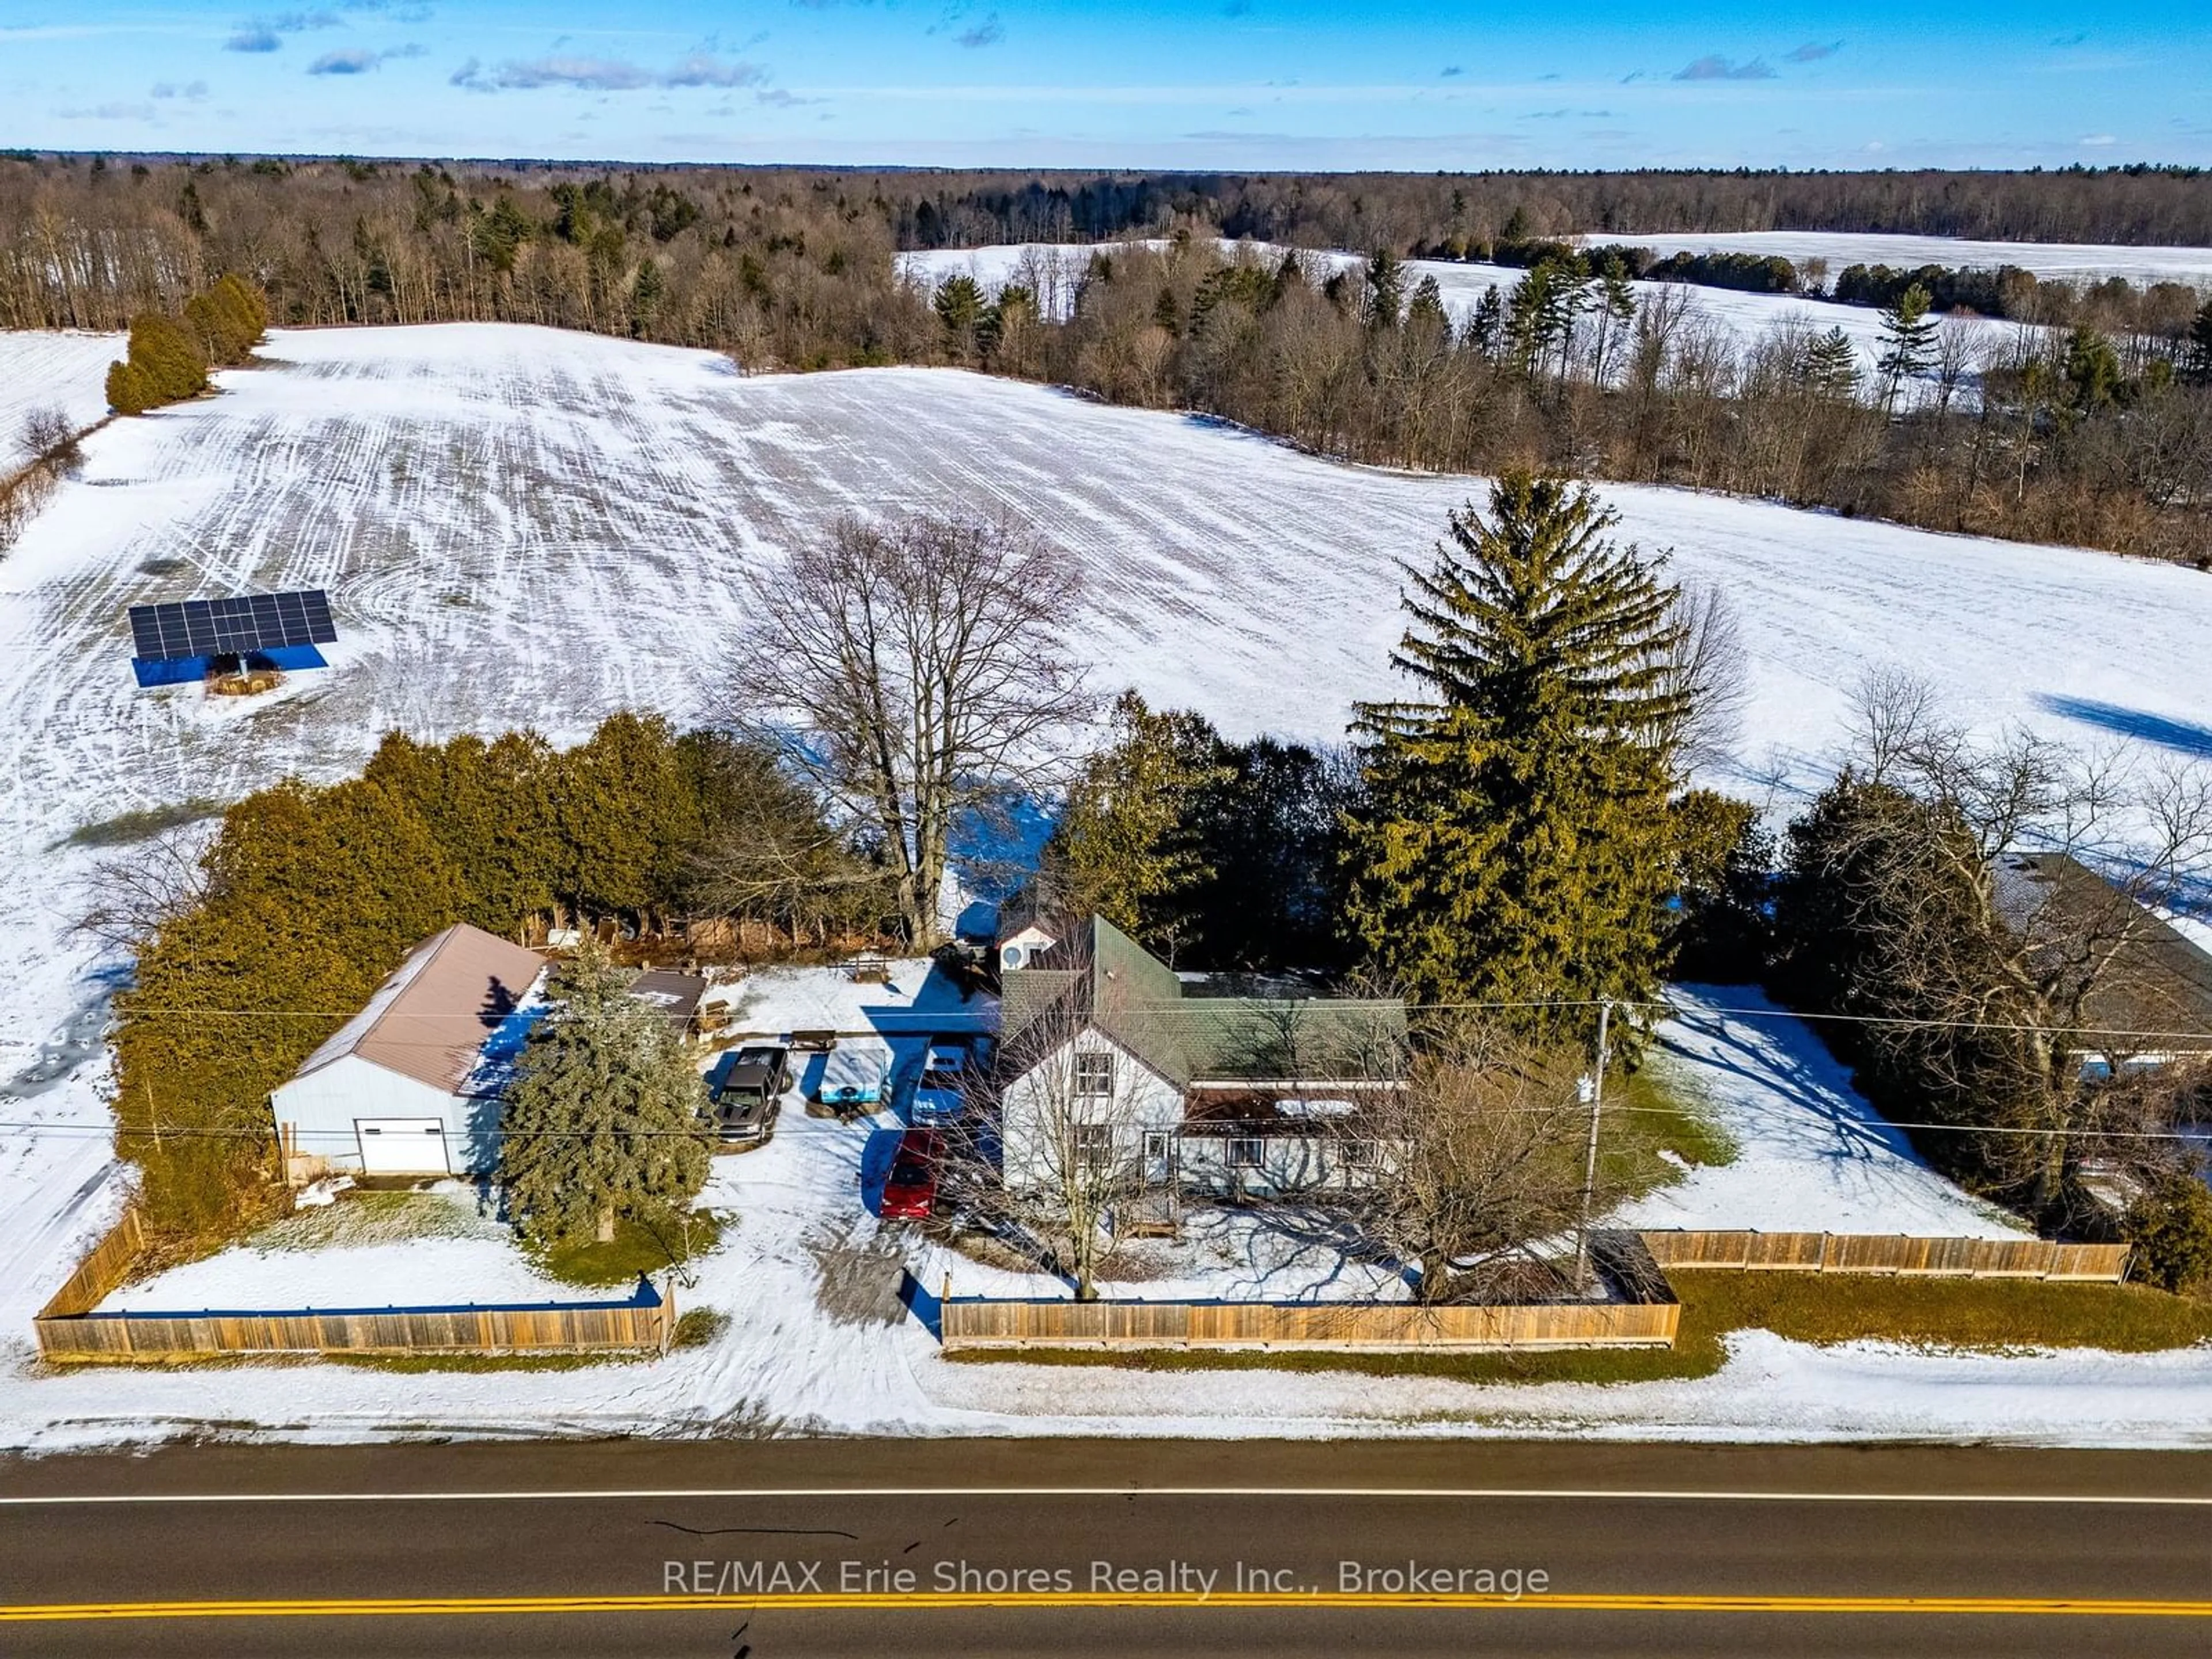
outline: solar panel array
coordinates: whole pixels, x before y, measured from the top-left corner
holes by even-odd
[[[335,641],[337,635],[324,590],[308,590],[134,606],[129,613],[137,658],[147,660],[173,660],[207,656],[235,654]]]

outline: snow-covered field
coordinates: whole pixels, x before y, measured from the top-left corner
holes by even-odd
[[[101,418],[107,411],[104,386],[107,367],[125,352],[125,337],[122,335],[0,331],[0,473],[15,465],[16,446],[27,415],[40,408],[59,406],[80,429]]]
[[[1802,322],[1820,332],[1839,326],[1858,350],[1863,365],[1870,373],[1880,354],[1880,313],[1873,308],[1823,302],[1790,295],[1749,293],[1695,285],[1638,282],[1630,285],[1640,300],[1658,295],[1745,344],[1786,322]],[[987,294],[994,294],[1012,279],[1034,280],[1040,270],[1047,272],[1044,298],[1052,313],[1065,315],[1091,251],[1089,247],[1030,244],[915,252],[899,255],[902,268],[933,288],[957,274],[972,275]],[[1408,292],[1425,277],[1435,278],[1446,312],[1462,321],[1491,289],[1510,290],[1526,274],[1522,269],[1478,263],[1415,259],[1404,262]],[[2021,331],[2023,325],[1984,318],[1943,316],[1937,320],[1944,331],[1966,335],[1971,349],[1978,354]],[[1364,267],[1365,256],[1339,251],[1304,251],[1302,257],[1326,272]],[[1271,244],[1250,244],[1257,256],[1278,260],[1286,250]]]
[[[1199,419],[1102,407],[1047,390],[940,370],[744,378],[713,356],[538,329],[454,326],[277,334],[263,368],[222,375],[222,396],[111,426],[0,567],[0,854],[12,885],[0,935],[0,1367],[24,1362],[27,1318],[121,1206],[93,1039],[115,963],[67,927],[94,853],[60,843],[73,828],[126,811],[354,769],[389,726],[430,737],[528,723],[565,740],[625,704],[690,717],[712,702],[744,602],[737,579],[842,511],[965,503],[1018,512],[1083,562],[1092,586],[1071,633],[1106,690],[1133,681],[1158,702],[1198,707],[1231,732],[1336,737],[1352,699],[1387,690],[1399,557],[1418,558],[1479,481],[1339,467]],[[1940,1389],[1927,1362],[1885,1354],[1816,1354],[1753,1341],[1714,1383],[1625,1391],[1488,1391],[1361,1378],[1139,1376],[945,1366],[919,1327],[858,1332],[811,1317],[812,1258],[796,1240],[820,1193],[855,1182],[865,1139],[789,1114],[774,1147],[727,1164],[728,1202],[776,1234],[732,1245],[730,1307],[757,1342],[606,1371],[422,1379],[344,1370],[133,1376],[0,1377],[0,1444],[117,1435],[130,1423],[220,1418],[330,1434],[398,1425],[698,1428],[748,1409],[851,1427],[1319,1432],[1557,1425],[1641,1433],[2006,1432],[2089,1439],[2196,1437],[2212,1358],[1958,1360]],[[1862,665],[1892,661],[1929,677],[1963,717],[2092,741],[2132,730],[2171,754],[2210,750],[2212,583],[2197,573],[2084,552],[1950,538],[1677,491],[1613,488],[1627,532],[1735,596],[1751,653],[1751,711],[1720,783],[1782,799],[1818,783]],[[213,706],[192,689],[142,693],[128,672],[127,605],[246,587],[328,586],[343,638],[329,672],[297,675],[280,698]],[[94,398],[105,361],[87,354],[35,395]],[[2044,1381],[2094,1380],[2078,1397],[2032,1392]]]
[[[2156,282],[2180,282],[2203,289],[2212,286],[2212,247],[1994,241],[1906,234],[1785,231],[1723,234],[1673,233],[1618,235],[1591,233],[1584,241],[1647,246],[1663,255],[1679,251],[1778,255],[1798,264],[1814,257],[1828,260],[1832,279],[1849,264],[1860,263],[1913,268],[1931,264],[1959,268],[2021,267],[2043,277],[2091,283],[2118,275],[2140,286]]]

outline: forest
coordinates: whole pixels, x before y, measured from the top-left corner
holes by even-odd
[[[1899,377],[1865,378],[1802,330],[1744,342],[1665,297],[1626,300],[1621,272],[1555,241],[1572,231],[1791,227],[2212,240],[2212,176],[2180,169],[2006,174],[1599,174],[1213,179],[313,162],[0,157],[0,327],[124,328],[150,311],[173,316],[233,272],[265,294],[277,326],[500,319],[574,328],[726,352],[750,372],[943,362],[1073,386],[1113,402],[1215,413],[1335,458],[1485,473],[1522,463],[1621,479],[1723,489],[1937,528],[2212,563],[2212,308],[2183,288],[1970,283],[1957,272],[1852,268],[1836,284],[1870,304],[1961,305],[2052,325],[1980,360],[1930,338],[1913,367],[1932,395],[1899,398]],[[902,247],[1123,233],[1161,234],[1166,251],[1109,246],[1073,264],[1064,306],[1029,285],[1005,296],[924,291],[896,271]],[[1395,265],[1403,250],[1459,246],[1527,260],[1529,276],[1498,316],[1456,324]],[[1215,233],[1372,252],[1367,279],[1222,251]],[[1667,274],[1765,288],[1783,276],[1706,260]]]

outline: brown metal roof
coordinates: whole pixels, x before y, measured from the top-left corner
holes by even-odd
[[[296,1075],[303,1076],[350,1054],[447,1092],[456,1092],[475,1068],[484,1039],[531,990],[544,964],[538,954],[473,927],[460,923],[422,943],[356,1017],[313,1054]]]
[[[680,1035],[689,1030],[708,985],[704,976],[665,969],[649,969],[641,972],[630,985],[631,995],[664,1012]]]

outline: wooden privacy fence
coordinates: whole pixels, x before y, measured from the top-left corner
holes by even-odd
[[[2118,1282],[2124,1279],[2129,1260],[2126,1245],[2069,1243],[2040,1239],[2002,1239],[1741,1231],[1654,1231],[1641,1232],[1642,1241],[1661,1268],[1706,1268],[1982,1278],[2007,1277],[2088,1282]]]
[[[947,1299],[941,1304],[941,1340],[945,1350],[1033,1347],[1197,1348],[1332,1351],[1535,1349],[1589,1346],[1672,1346],[1680,1311],[1674,1303],[1424,1307],[1406,1304],[1165,1302],[970,1299]]]
[[[620,1301],[405,1308],[100,1314],[90,1311],[125,1279],[143,1247],[143,1228],[135,1212],[129,1212],[33,1319],[41,1356],[56,1362],[160,1363],[225,1354],[471,1352],[475,1353],[666,1348],[677,1321],[673,1291],[664,1293],[642,1279],[635,1293]]]

